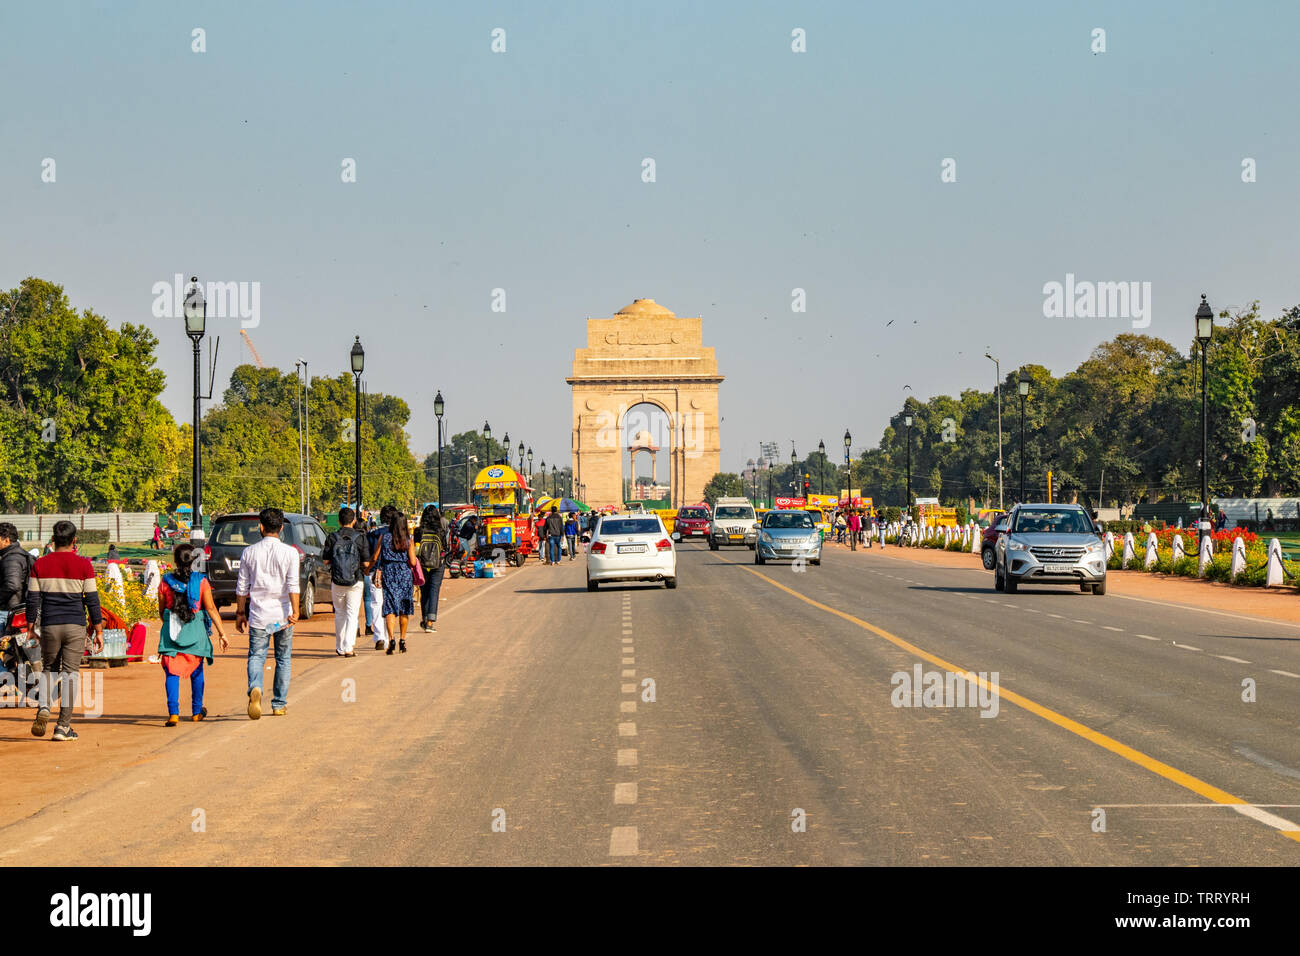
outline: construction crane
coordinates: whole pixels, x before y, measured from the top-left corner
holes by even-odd
[[[265,365],[253,344],[251,338],[245,329],[241,328],[240,333],[259,369],[266,369]]]

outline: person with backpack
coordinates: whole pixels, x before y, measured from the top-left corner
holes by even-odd
[[[9,633],[9,619],[16,612],[22,610],[26,599],[29,578],[35,559],[24,549],[19,541],[19,532],[11,522],[1,522],[0,527],[0,614],[4,619],[0,624],[0,633]]]
[[[331,595],[334,608],[334,618],[336,637],[336,655],[342,657],[355,657],[355,647],[364,592],[364,567],[368,544],[366,534],[356,527],[356,512],[345,506],[339,510],[339,530],[327,535],[321,557],[331,573]]]
[[[382,524],[376,525],[372,514],[369,529],[366,534],[367,538],[367,567],[366,582],[364,586],[365,598],[365,609],[368,631],[374,637],[374,650],[385,650],[388,645],[385,617],[383,613],[383,591],[378,580],[378,573],[369,565],[369,556],[375,550],[384,532],[384,528],[391,520],[397,508],[389,503],[381,508],[379,517]]]
[[[201,721],[208,715],[203,703],[205,683],[204,664],[213,665],[213,648],[210,635],[215,626],[223,652],[228,644],[207,576],[192,566],[200,553],[190,543],[182,543],[173,550],[175,569],[163,576],[158,592],[158,604],[161,620],[158,654],[164,674],[168,711],[167,727],[176,727],[179,722],[180,678],[190,677],[192,700],[191,722]]]
[[[577,517],[575,513],[570,512],[567,517],[564,527],[564,532],[566,545],[568,552],[570,562],[574,559],[577,549],[578,529]]]
[[[421,516],[420,523],[414,534],[414,541],[417,546],[417,557],[423,571],[425,582],[421,587],[421,626],[425,632],[436,632],[436,623],[440,590],[446,570],[446,556],[450,524],[442,515],[438,507],[433,504],[426,506]]]

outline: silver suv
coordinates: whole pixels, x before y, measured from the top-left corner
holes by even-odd
[[[1104,596],[1106,589],[1106,556],[1100,533],[1090,514],[1082,506],[1067,504],[1019,504],[1010,513],[1006,532],[996,543],[995,590],[1015,593],[1021,584],[1077,584],[1082,591]]]

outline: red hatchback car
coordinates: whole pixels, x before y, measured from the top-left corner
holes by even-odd
[[[1007,530],[1009,517],[1008,513],[1003,513],[992,519],[989,526],[982,531],[981,554],[983,567],[987,570],[994,570],[996,563],[996,554],[995,549],[997,541]]]
[[[692,537],[698,537],[708,540],[711,518],[711,512],[706,504],[679,508],[675,517],[674,534],[679,535],[682,541]]]

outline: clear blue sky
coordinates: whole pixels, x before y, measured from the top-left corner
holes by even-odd
[[[723,469],[738,470],[766,438],[806,452],[852,428],[856,445],[874,445],[908,383],[919,397],[993,385],[987,347],[1008,367],[1032,361],[1064,373],[1128,321],[1043,318],[1043,284],[1073,273],[1083,280],[1152,282],[1153,333],[1186,348],[1201,291],[1219,308],[1260,298],[1266,316],[1298,302],[1300,142],[1295,107],[1300,6],[1293,3],[487,3],[42,3],[0,10],[0,284],[9,289],[30,273],[64,284],[74,304],[156,328],[170,385],[163,399],[182,420],[189,419],[189,346],[178,321],[153,319],[151,286],[176,274],[261,283],[261,324],[250,332],[265,361],[288,369],[301,356],[318,372],[344,370],[354,334],[366,344],[370,387],[408,399],[414,449],[433,447],[432,394],[441,387],[453,431],[490,423],[549,461],[569,459],[570,395],[564,380],[588,316],[606,316],[638,297],[652,297],[681,315],[700,315],[723,372]],[[221,384],[241,351],[236,322],[212,323],[222,337]],[[357,159],[358,183],[339,182],[343,157]],[[1258,183],[1241,183],[1242,157],[1257,159]],[[957,183],[939,182],[943,158],[957,159]],[[492,28],[507,30],[507,53],[490,53]],[[1090,52],[1092,28],[1106,29],[1107,53]],[[57,160],[57,183],[39,181],[44,157]],[[192,28],[206,29],[207,53],[191,53]],[[793,28],[807,30],[807,53],[790,52]],[[641,182],[642,158],[657,160],[657,183]],[[794,287],[807,290],[807,313],[790,311]],[[489,310],[495,287],[507,290],[506,314]]]

